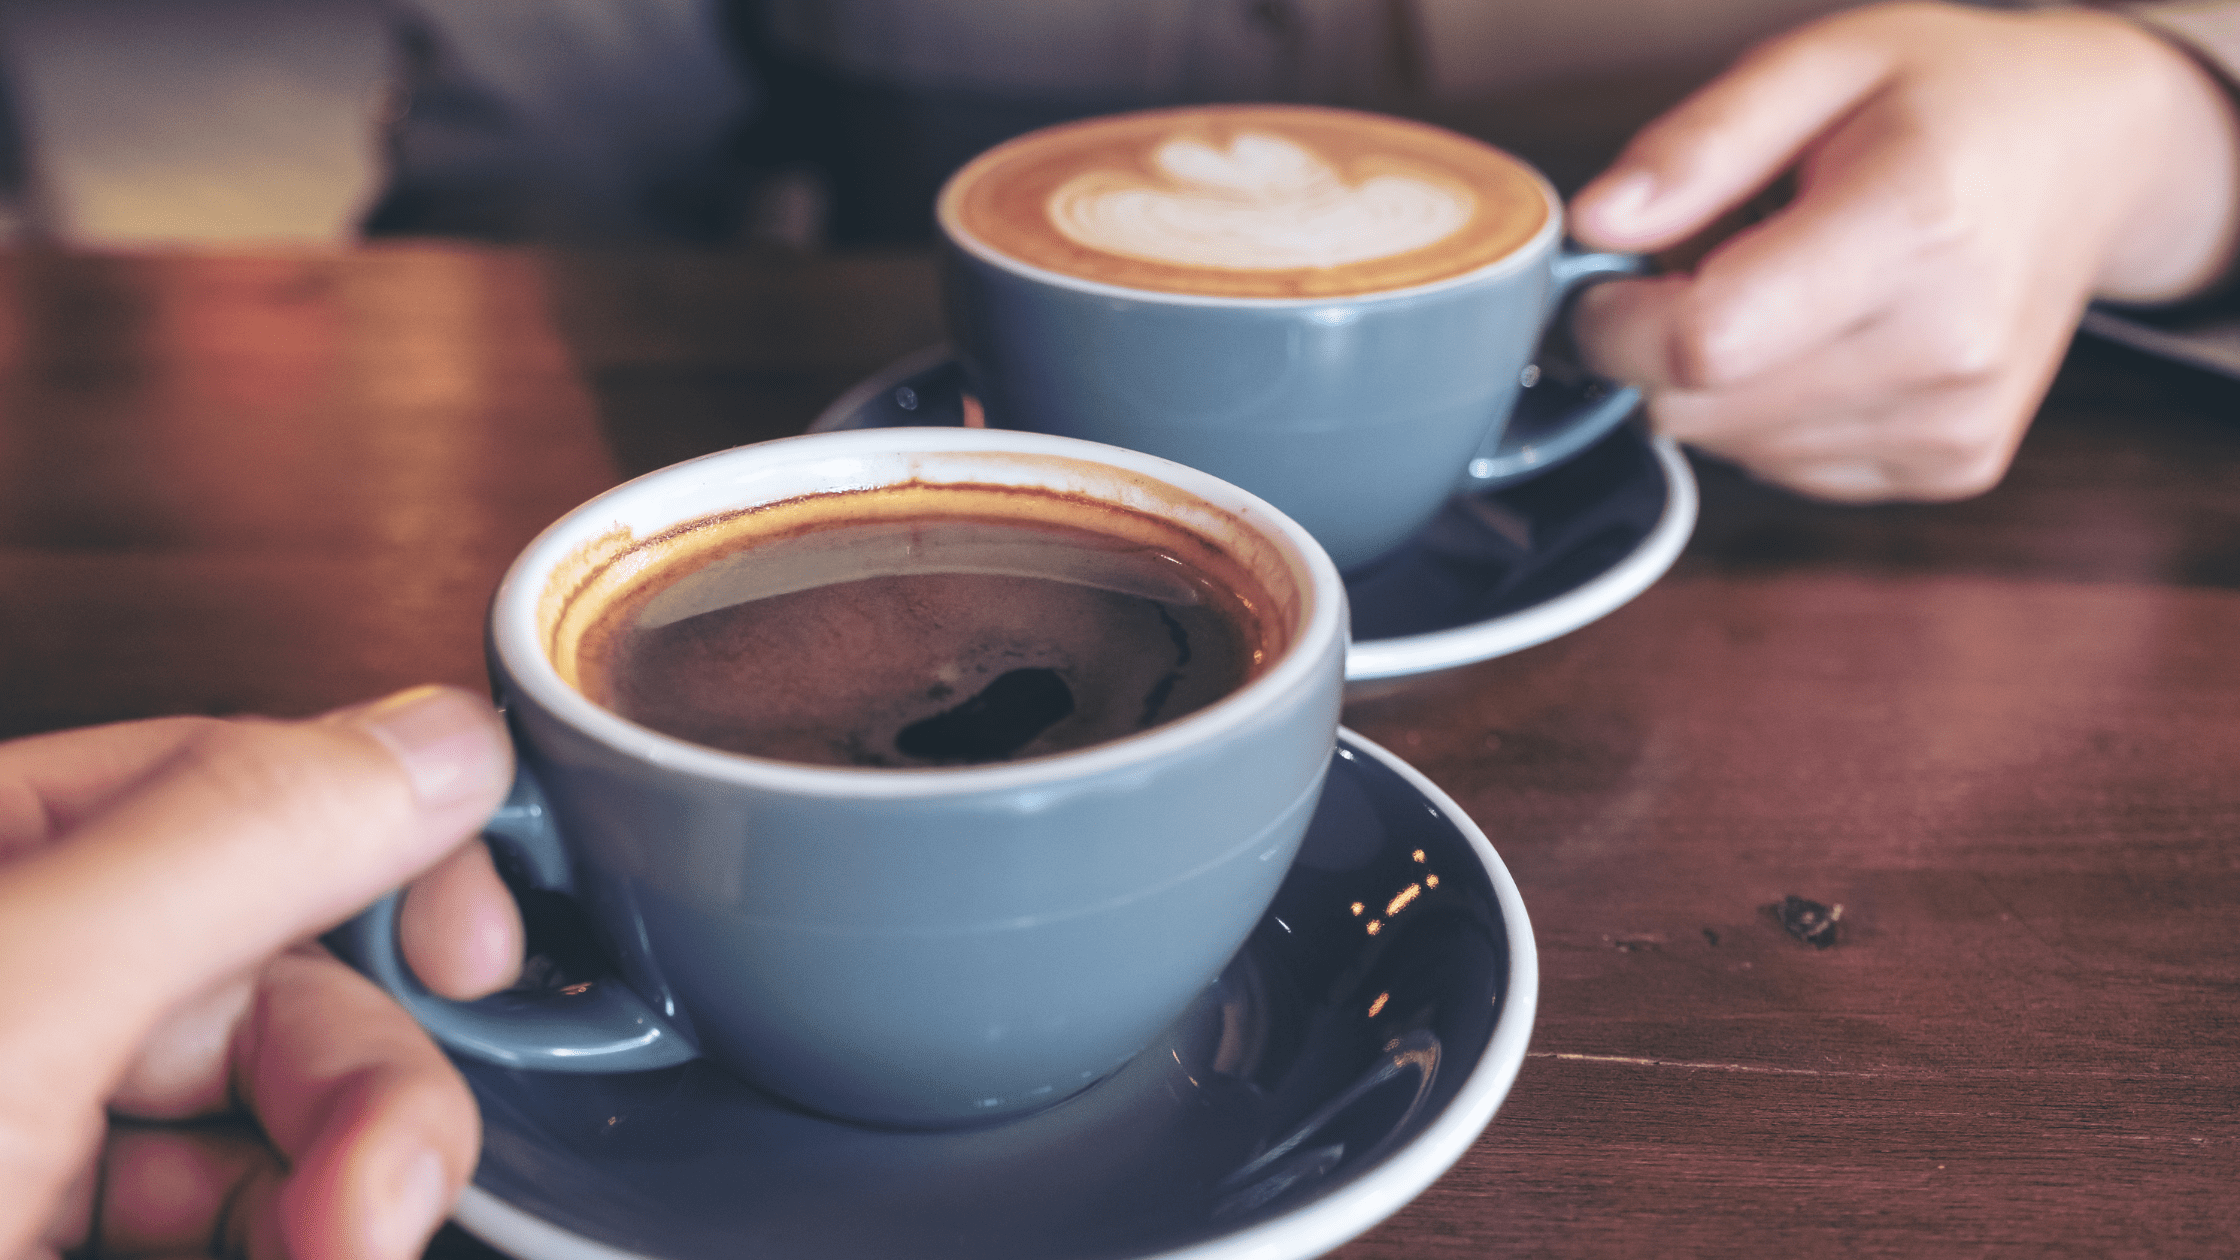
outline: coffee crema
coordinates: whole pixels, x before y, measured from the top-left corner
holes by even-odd
[[[571,644],[553,644],[554,665],[585,697],[643,726],[711,748],[807,764],[885,767],[972,765],[1044,756],[1119,739],[1187,715],[1240,688],[1275,659],[1283,644],[1264,590],[1207,539],[1142,513],[1050,490],[917,484],[812,496],[696,521],[612,554],[573,595]]]
[[[952,177],[939,199],[938,216],[954,238],[1024,264],[1088,281],[1171,293],[1244,298],[1350,297],[1435,283],[1498,262],[1540,233],[1552,213],[1541,182],[1525,163],[1480,142],[1428,124],[1319,106],[1197,106],[1102,117],[1033,132],[981,154]]]

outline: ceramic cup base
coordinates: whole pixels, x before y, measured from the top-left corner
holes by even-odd
[[[709,1260],[722,1255],[780,1254],[811,1260],[906,1255],[932,1260],[1000,1255],[1030,1260],[1185,1256],[1195,1260],[1287,1260],[1321,1254],[1396,1211],[1459,1159],[1489,1122],[1523,1062],[1538,990],[1532,933],[1514,883],[1479,829],[1426,779],[1377,745],[1346,732],[1300,856],[1265,918],[1217,985],[1126,1069],[1072,1099],[1026,1119],[962,1133],[900,1134],[838,1124],[787,1107],[704,1064],[612,1077],[562,1076],[461,1061],[484,1115],[485,1154],[457,1217],[472,1233],[524,1260]]]

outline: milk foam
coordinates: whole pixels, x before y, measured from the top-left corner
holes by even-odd
[[[1153,152],[1153,164],[1168,182],[1150,186],[1137,174],[1113,170],[1087,172],[1065,182],[1050,195],[1046,208],[1054,229],[1075,243],[1101,252],[1177,265],[1267,271],[1332,267],[1390,257],[1435,244],[1465,227],[1476,209],[1477,197],[1464,186],[1387,173],[1350,185],[1322,158],[1289,138],[1248,130],[1235,136],[1225,151],[1192,139],[1169,140]]]

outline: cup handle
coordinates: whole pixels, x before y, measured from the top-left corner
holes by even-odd
[[[1497,489],[1545,471],[1581,452],[1606,435],[1633,412],[1640,402],[1639,390],[1594,378],[1567,389],[1550,381],[1537,365],[1527,368],[1511,417],[1467,465],[1462,487],[1467,492]],[[1553,260],[1546,318],[1550,323],[1581,286],[1597,281],[1650,274],[1650,260],[1643,255],[1581,252],[1566,244]]]
[[[606,977],[553,992],[504,992],[471,1002],[456,1002],[436,996],[418,981],[403,959],[396,935],[401,891],[388,894],[326,937],[329,945],[390,994],[439,1042],[459,1053],[510,1068],[591,1073],[630,1072],[671,1066],[698,1057],[691,1042],[618,978]],[[507,799],[484,826],[483,835],[507,853],[531,888],[573,894],[572,867],[541,789],[526,766],[521,766]]]

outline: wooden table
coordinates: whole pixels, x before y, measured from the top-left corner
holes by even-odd
[[[1467,1158],[1413,1205],[1337,1254],[1352,1259],[1503,1254],[2229,1253],[2240,1247],[2240,386],[2095,344],[2076,349],[2006,485],[1969,504],[1857,510],[1802,503],[1705,464],[1702,527],[1676,571],[1629,607],[1560,641],[1354,704],[1347,721],[1421,765],[1484,824],[1520,882],[1540,940],[1544,987],[1532,1054],[1506,1105]],[[0,735],[178,711],[304,714],[429,678],[477,685],[482,602],[507,560],[542,524],[618,478],[709,449],[797,430],[849,382],[940,334],[931,267],[923,257],[599,256],[400,246],[338,256],[134,259],[0,255]],[[1830,949],[1795,940],[1767,909],[1791,895],[1843,908]]]

